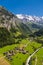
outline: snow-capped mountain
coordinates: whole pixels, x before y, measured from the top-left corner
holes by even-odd
[[[24,19],[33,20],[34,22],[34,18],[32,16],[28,15],[17,14],[16,16],[20,19]]]
[[[28,15],[18,14],[16,16],[24,22],[24,21],[27,22],[36,22],[42,24],[43,22],[43,16],[41,17]]]

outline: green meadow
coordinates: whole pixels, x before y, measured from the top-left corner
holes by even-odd
[[[12,50],[16,47],[23,48],[21,47],[27,46],[23,49],[29,52],[27,53],[29,54],[18,53],[20,52],[17,53],[13,56],[12,57],[13,60],[11,61],[9,61],[11,65],[23,65],[24,64],[25,65],[27,59],[30,55],[31,54],[37,49],[43,45],[41,44],[40,44],[35,41],[31,41],[27,38],[22,40],[21,39],[20,44],[14,44],[6,46],[2,48],[0,48],[0,56],[4,56],[3,53],[8,51],[11,50]],[[6,58],[5,57],[5,59],[6,59]],[[8,60],[8,59],[7,58],[7,60]],[[32,65],[32,64],[31,63],[31,65]]]
[[[31,58],[30,63],[30,65],[43,65],[43,48],[42,48]]]

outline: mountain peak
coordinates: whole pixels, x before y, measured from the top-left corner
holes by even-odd
[[[20,19],[24,19],[33,20],[34,22],[34,20],[33,16],[29,15],[17,14],[16,16]]]
[[[22,14],[18,14],[16,15],[19,19],[23,19],[24,17],[24,15]]]

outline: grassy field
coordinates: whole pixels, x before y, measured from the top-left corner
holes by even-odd
[[[42,46],[41,45],[41,44],[38,43],[34,41],[30,41],[29,39],[24,39],[20,41],[20,44],[15,44],[3,47],[4,48],[0,48],[0,55],[3,56],[3,53],[9,50],[13,50],[15,47],[19,47],[20,48],[24,47],[24,50],[28,51],[28,54],[19,53],[19,51],[16,55],[12,56],[12,58],[13,60],[9,63],[12,65],[21,65],[25,64],[26,61],[29,55],[33,53],[35,50],[36,49]],[[1,57],[0,56],[0,58],[1,58]]]
[[[30,65],[43,65],[43,48],[41,48],[32,58],[31,62],[30,60]]]

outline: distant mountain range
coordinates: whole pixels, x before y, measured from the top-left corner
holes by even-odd
[[[41,24],[43,24],[43,16],[41,17],[28,15],[18,14],[16,16],[24,22],[33,22]]]

